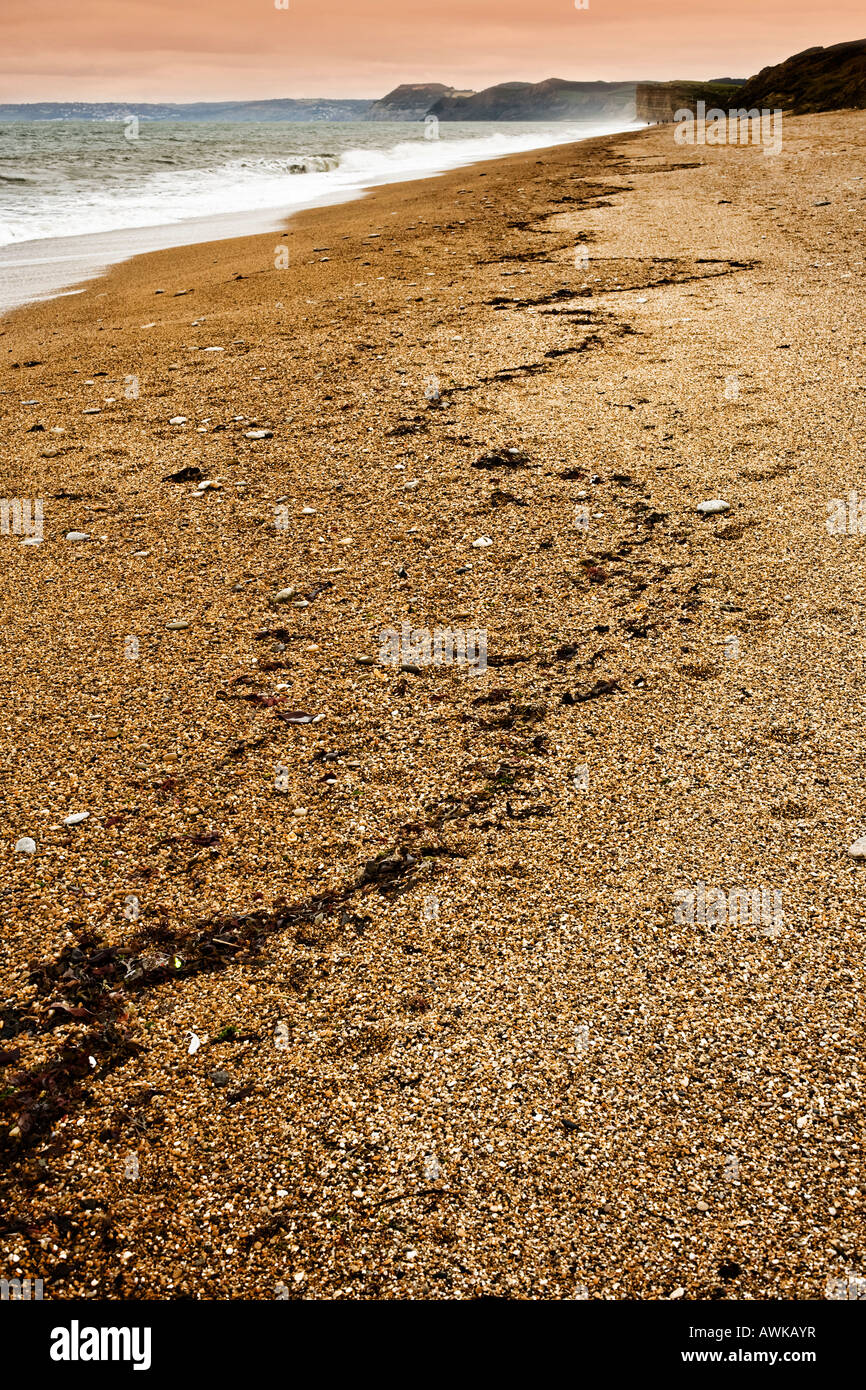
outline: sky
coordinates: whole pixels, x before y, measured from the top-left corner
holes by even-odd
[[[681,0],[579,0],[589,8],[577,9],[574,0],[71,0],[2,0],[0,19],[0,102],[55,101],[181,101],[320,96],[376,98],[402,82],[437,82],[475,90],[506,80],[538,81],[552,76],[573,80],[657,80],[747,76],[804,48],[860,38],[866,30],[862,0],[831,0],[817,7],[812,0],[718,0],[714,3],[684,5]]]

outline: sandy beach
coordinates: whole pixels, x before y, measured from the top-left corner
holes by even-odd
[[[676,146],[671,126],[543,150],[373,190],[364,200],[298,213],[280,232],[152,253],[118,266],[76,294],[0,318],[0,496],[42,506],[42,535],[2,534],[4,803],[0,1141],[4,1271],[43,1278],[52,1299],[826,1299],[829,1282],[863,1274],[862,864],[846,850],[863,832],[864,443],[863,293],[866,119],[845,112],[786,119],[784,149]],[[475,665],[428,661],[422,635],[440,629],[487,645]],[[407,624],[417,652],[385,665],[382,634]]]

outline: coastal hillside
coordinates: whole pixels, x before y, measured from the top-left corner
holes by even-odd
[[[351,121],[363,119],[371,104],[368,100],[319,98],[279,98],[259,101],[238,102],[234,101],[186,103],[51,102],[16,104],[0,104],[0,123],[26,121],[121,121],[134,114],[144,120],[181,122],[186,121],[266,122],[285,121],[309,122],[328,121]]]
[[[834,45],[828,48],[814,47],[795,55],[777,65],[765,68],[747,82],[740,94],[740,102],[750,106],[782,108],[798,115],[837,109],[866,107],[866,39]]]
[[[866,39],[825,47],[810,48],[749,78],[723,78],[706,81],[638,82],[574,82],[552,77],[539,83],[505,82],[476,92],[434,83],[400,85],[378,100],[320,98],[174,104],[58,103],[0,104],[0,122],[47,120],[118,121],[134,113],[143,119],[177,121],[423,121],[429,113],[445,121],[510,121],[567,120],[607,117],[656,123],[673,121],[678,108],[694,109],[699,100],[726,108],[735,98],[737,106],[781,107],[796,114],[866,106]]]
[[[567,120],[602,116],[614,116],[624,119],[633,119],[635,87],[634,82],[573,82],[553,78],[537,83],[512,82],[499,84],[468,96],[441,97],[430,109],[440,120],[493,121]]]
[[[364,115],[365,120],[385,121],[423,120],[427,114],[438,100],[450,98],[464,99],[476,95],[470,90],[459,91],[440,83],[424,84],[403,84],[370,105]]]

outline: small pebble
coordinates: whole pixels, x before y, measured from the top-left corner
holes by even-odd
[[[35,854],[36,850],[36,843],[31,837],[22,837],[15,843],[14,850],[17,853]]]
[[[74,813],[64,819],[64,826],[74,826],[82,823],[90,817],[90,814],[87,810],[82,812]]]
[[[730,510],[730,504],[722,499],[710,499],[701,502],[696,509],[699,514],[703,516],[708,516],[721,514]]]

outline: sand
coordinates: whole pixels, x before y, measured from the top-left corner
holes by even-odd
[[[0,321],[1,497],[43,500],[43,543],[3,534],[3,1047],[4,1271],[44,1279],[46,1298],[359,1299],[820,1299],[862,1269],[862,873],[846,848],[865,830],[861,552],[857,515],[828,532],[828,506],[863,486],[864,115],[843,113],[786,121],[784,150],[677,147],[670,127],[523,155],[373,192],[361,202],[301,213],[279,234],[157,252],[120,265],[77,296],[27,308]],[[379,660],[385,628],[486,632],[486,666]],[[712,498],[729,508],[704,520],[695,509]]]

